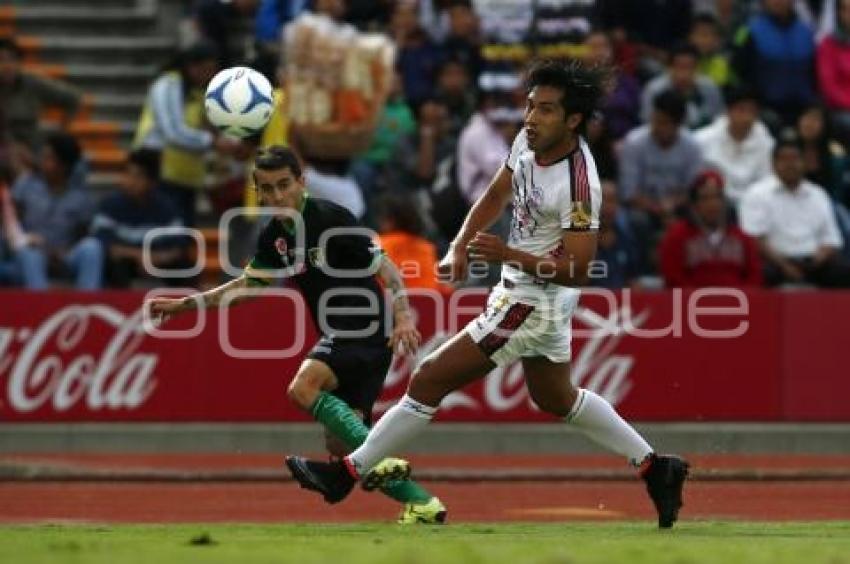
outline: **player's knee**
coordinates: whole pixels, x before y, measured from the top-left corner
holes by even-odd
[[[571,412],[571,405],[568,405],[564,402],[556,400],[554,401],[549,400],[542,402],[535,402],[541,410],[545,412],[560,418],[566,417]]]
[[[308,382],[297,379],[291,382],[287,389],[287,396],[292,403],[304,410],[309,410],[315,401],[320,391],[320,390]]]

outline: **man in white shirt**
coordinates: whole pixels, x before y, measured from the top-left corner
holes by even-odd
[[[766,263],[765,278],[769,284],[806,283],[827,287],[850,287],[850,267],[839,252],[844,243],[836,221],[832,204],[824,189],[804,179],[804,164],[801,147],[796,141],[786,140],[778,142],[773,154],[774,174],[757,183],[748,190],[738,207],[743,231],[757,238]]]
[[[727,111],[711,124],[695,132],[694,138],[701,147],[705,164],[719,171],[725,183],[725,196],[736,205],[749,187],[772,173],[771,155],[775,142],[767,127],[758,119],[759,105],[754,92],[744,89],[732,89],[727,96]]]
[[[484,195],[474,205],[440,266],[447,279],[455,283],[466,279],[469,259],[502,264],[502,281],[493,289],[484,312],[425,359],[415,370],[406,395],[381,418],[360,447],[340,461],[325,463],[287,456],[286,465],[302,487],[321,493],[330,504],[344,500],[359,480],[366,491],[411,474],[408,462],[386,457],[412,441],[430,422],[446,394],[481,378],[497,366],[521,361],[530,394],[540,409],[553,415],[608,449],[626,458],[643,478],[657,511],[659,527],[671,527],[678,517],[688,464],[677,456],[659,455],[603,398],[586,389],[577,389],[571,382],[571,342],[570,321],[595,254],[602,192],[593,157],[581,133],[603,94],[601,73],[579,65],[548,62],[536,65],[529,71],[525,126],[515,139],[506,163],[497,172]],[[506,241],[484,231],[513,203],[510,240]]]

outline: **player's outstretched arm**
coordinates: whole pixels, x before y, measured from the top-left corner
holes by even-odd
[[[466,277],[468,261],[467,254],[467,245],[478,233],[487,229],[501,216],[512,195],[512,171],[503,165],[493,179],[484,194],[471,208],[459,232],[452,242],[446,255],[440,262],[439,267],[440,276],[443,281],[450,283],[463,281]]]
[[[381,264],[377,274],[391,295],[394,318],[393,332],[388,344],[393,351],[401,350],[402,352],[412,354],[416,352],[421,341],[421,336],[415,325],[413,314],[411,310],[402,276],[395,264],[384,254],[381,258]]]
[[[217,307],[221,304],[223,298],[231,292],[236,292],[240,290],[257,286],[247,276],[243,275],[235,279],[207,291],[180,298],[154,298],[146,301],[144,307],[148,309],[153,320],[161,323],[182,312],[195,309]],[[228,303],[232,305],[253,299],[257,295],[246,293],[241,293]]]

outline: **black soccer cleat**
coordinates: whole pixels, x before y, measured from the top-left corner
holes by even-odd
[[[302,457],[292,456],[286,456],[286,464],[292,475],[302,488],[315,491],[321,494],[326,502],[330,504],[338,503],[347,497],[356,483],[355,479],[350,475],[343,462],[339,461],[325,462],[310,461]]]
[[[647,486],[647,490],[654,504],[658,514],[658,528],[670,528],[678,518],[679,509],[683,506],[682,495],[683,486],[688,474],[689,463],[677,456],[671,455],[657,455],[653,454],[648,468],[643,476]]]

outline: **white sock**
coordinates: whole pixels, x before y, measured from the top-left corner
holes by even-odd
[[[653,451],[652,447],[624,420],[617,413],[607,401],[593,392],[583,389],[579,389],[577,399],[565,421],[577,427],[590,438],[602,446],[614,452],[626,457],[633,466],[638,467]]]
[[[425,405],[405,395],[398,403],[386,412],[370,431],[364,443],[346,458],[361,477],[376,464],[392,453],[397,451],[423,430],[431,420],[438,408]]]

